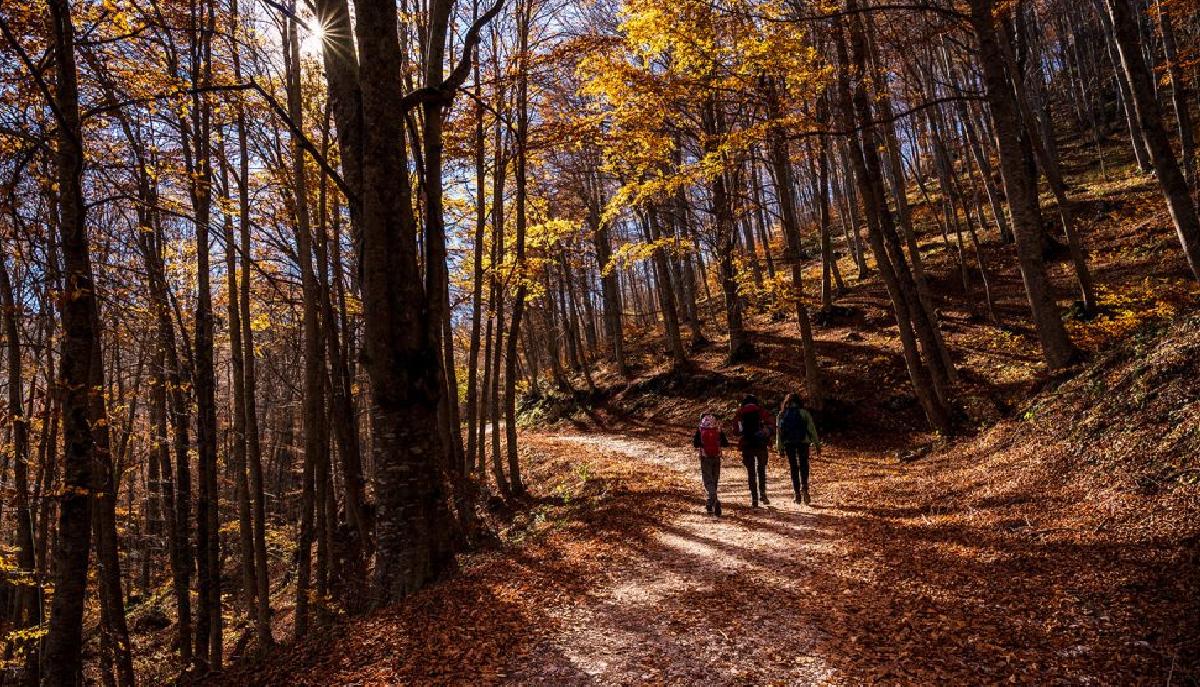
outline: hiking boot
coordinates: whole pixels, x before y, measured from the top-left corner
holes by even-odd
[[[802,498],[804,505],[810,505],[811,501],[808,488],[804,488],[802,492]]]
[[[756,508],[760,505],[757,498],[752,498],[752,502],[751,504],[752,508]]]
[[[761,499],[760,499],[763,505],[770,505],[770,501],[767,495],[765,493],[761,495]]]
[[[720,517],[722,513],[720,500],[717,500],[714,505],[714,512],[717,517]]]
[[[794,496],[794,503],[798,504],[802,504],[803,502],[802,497],[800,493],[796,493]]]
[[[706,514],[712,515],[714,508],[712,503],[708,502],[705,507],[706,509]]]

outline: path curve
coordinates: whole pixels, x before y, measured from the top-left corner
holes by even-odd
[[[705,514],[696,456],[690,448],[670,448],[646,439],[589,434],[547,436],[543,445],[567,451],[598,451],[673,472],[671,485],[680,508],[655,528],[634,565],[613,568],[607,581],[583,602],[554,610],[559,631],[548,640],[556,653],[569,659],[573,668],[569,682],[591,684],[837,684],[835,670],[822,658],[821,648],[830,638],[802,607],[819,605],[827,591],[812,584],[812,570],[835,565],[846,554],[830,526],[829,513],[794,504],[789,480],[777,454],[771,454],[769,485],[770,507],[750,508],[745,470],[733,450],[725,453],[720,488],[725,515],[719,519]],[[536,677],[554,683],[554,675]]]

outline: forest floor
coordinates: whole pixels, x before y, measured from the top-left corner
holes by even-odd
[[[835,439],[813,463],[813,506],[794,505],[785,465],[773,453],[770,464],[770,507],[750,508],[744,470],[733,452],[726,453],[721,484],[724,517],[705,515],[694,454],[675,428],[626,427],[618,434],[573,431],[525,433],[523,454],[534,490],[502,535],[506,545],[469,556],[460,573],[394,607],[347,621],[266,660],[223,675],[223,684],[364,685],[419,684],[675,685],[924,684],[1195,684],[1199,676],[1196,533],[1196,489],[1174,489],[1170,479],[1156,496],[1070,492],[1064,480],[1036,476],[1002,451],[983,461],[963,450],[902,463],[891,448]],[[1123,495],[1136,503],[1111,504],[1097,525],[1094,499],[1106,502]],[[1062,469],[1053,459],[1039,468]]]

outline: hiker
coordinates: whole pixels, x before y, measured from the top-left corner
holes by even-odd
[[[740,446],[743,463],[746,467],[749,487],[751,493],[752,507],[757,507],[760,500],[765,506],[770,504],[767,494],[766,468],[772,428],[772,417],[752,393],[744,398],[741,406],[735,415],[735,427],[740,440]]]
[[[702,481],[707,494],[706,513],[721,516],[721,506],[718,496],[718,484],[721,467],[721,447],[729,447],[729,442],[715,414],[705,413],[701,416],[699,427],[694,436],[693,444],[698,450],[700,462]]]
[[[779,411],[776,445],[778,451],[788,458],[794,494],[794,499],[797,504],[810,505],[809,484],[810,466],[809,462],[810,446],[820,453],[821,445],[812,416],[803,406],[802,398],[796,393],[789,393],[785,398]]]

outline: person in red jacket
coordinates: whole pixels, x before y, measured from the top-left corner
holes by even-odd
[[[765,506],[770,503],[767,493],[766,467],[768,459],[768,449],[773,431],[773,418],[753,394],[746,396],[734,417],[735,432],[740,438],[740,446],[743,463],[746,467],[749,487],[751,493],[752,507],[757,507],[760,500]]]
[[[721,464],[721,447],[729,447],[729,442],[715,414],[706,413],[701,416],[698,429],[693,437],[693,445],[698,451],[700,461],[702,481],[707,494],[706,513],[721,516],[721,506],[718,496],[718,486]]]

